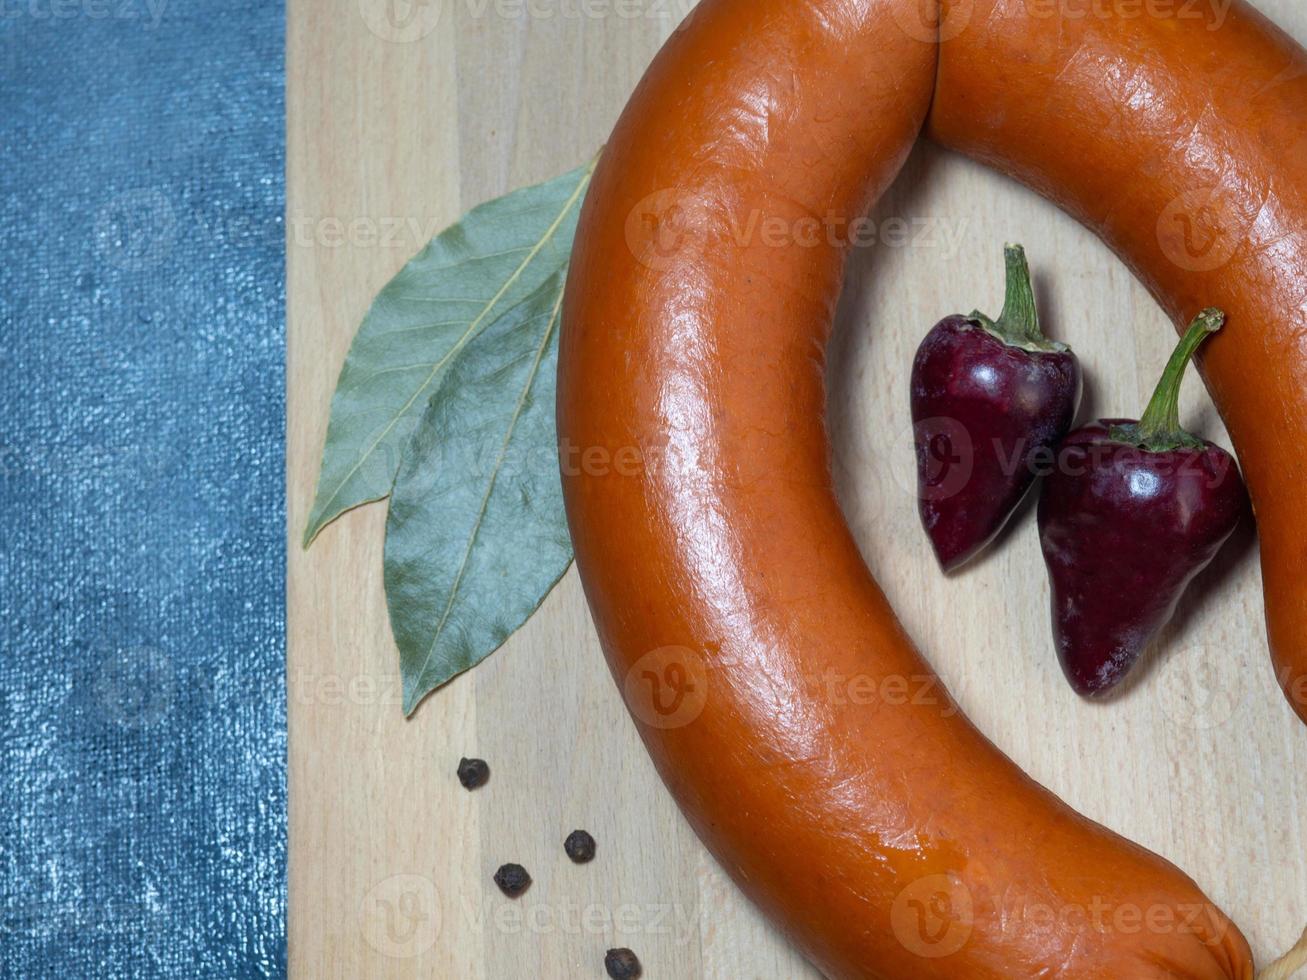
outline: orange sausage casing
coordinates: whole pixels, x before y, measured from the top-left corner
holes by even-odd
[[[1260,539],[1267,626],[1278,679],[1298,715],[1307,722],[1307,452],[1307,301],[1307,53],[1257,12],[1243,3],[1173,5],[1152,16],[1093,16],[1082,0],[945,0],[940,71],[928,130],[933,138],[1012,174],[1054,201],[1099,234],[1128,264],[1180,326],[1203,306],[1217,305],[1228,313],[1227,327],[1200,354],[1200,368],[1234,442],[1254,503]]]
[[[1191,111],[1203,76],[1171,61],[1191,55],[1189,36],[1152,46],[1109,24],[1087,29],[1103,50],[1041,35],[1042,25],[1009,14],[1019,3],[977,0],[975,30],[940,46],[921,28],[916,0],[705,0],[665,46],[634,95],[603,154],[582,214],[565,300],[557,405],[566,501],[581,576],[608,661],[659,771],[702,840],[746,892],[829,977],[940,978],[1251,978],[1252,956],[1237,928],[1174,866],[1082,817],[1026,777],[962,717],[913,647],[862,560],[834,498],[824,420],[824,350],[842,283],[846,251],[840,236],[808,233],[860,217],[896,174],[931,109],[935,136],[1012,169],[1103,230],[1178,315],[1203,297],[1231,308],[1231,330],[1281,330],[1250,305],[1253,291],[1299,288],[1272,280],[1274,244],[1197,279],[1158,266],[1156,195],[1183,191],[1211,160],[1159,158],[1144,198],[1114,208],[1089,174],[1071,174],[1075,119],[1061,119],[1062,149],[1037,134],[1047,111],[1015,106],[1007,84],[1087,101],[1137,154],[1162,140],[1159,118]],[[1255,366],[1277,384],[1291,369],[1221,340],[1206,364],[1241,454],[1268,395],[1239,373]],[[1136,73],[1155,104],[1133,119],[1091,69],[1075,74],[1077,56]],[[1295,54],[1265,23],[1240,8],[1232,38],[1239,60]],[[856,705],[827,695],[829,678],[910,689],[915,696]],[[1280,506],[1266,453],[1246,463],[1261,514]],[[1264,215],[1261,227],[1307,215],[1297,189],[1283,188],[1285,215]],[[1227,127],[1205,120],[1229,152],[1251,152]],[[1042,81],[1034,60],[1061,56],[1066,70]],[[788,242],[758,232],[766,218],[782,219]],[[1002,57],[1006,74],[977,83],[972,76]],[[1225,281],[1252,268],[1262,278],[1242,286]],[[637,467],[586,463],[639,458]]]

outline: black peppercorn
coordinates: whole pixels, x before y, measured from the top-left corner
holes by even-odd
[[[635,980],[642,975],[642,966],[633,951],[627,948],[608,949],[605,959],[605,968],[609,977],[615,980]]]
[[[583,830],[575,830],[565,839],[564,848],[567,855],[574,863],[580,864],[589,862],[595,857],[596,845],[594,838],[587,832]]]
[[[494,881],[503,893],[510,898],[517,898],[528,889],[532,882],[530,875],[521,865],[511,863],[501,866],[494,876]]]
[[[457,774],[460,782],[465,789],[471,790],[481,787],[488,781],[490,773],[489,766],[484,760],[463,758],[459,763]]]

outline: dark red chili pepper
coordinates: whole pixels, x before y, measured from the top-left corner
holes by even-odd
[[[1088,697],[1105,693],[1121,681],[1157,632],[1171,617],[1186,586],[1213,559],[1249,507],[1245,486],[1233,457],[1218,446],[1185,432],[1178,423],[1178,396],[1186,366],[1201,342],[1224,324],[1224,313],[1208,308],[1194,319],[1171,358],[1141,420],[1102,420],[1072,432],[1059,448],[1052,474],[1045,480],[1038,510],[1041,543],[1051,582],[1052,618],[1056,648],[1066,676],[1077,692]]]
[[[1002,315],[995,321],[979,313],[945,318],[930,331],[916,352],[911,379],[911,405],[917,463],[920,516],[942,568],[950,571],[974,556],[997,535],[1034,482],[1041,454],[1048,454],[1073,424],[1082,385],[1078,360],[1066,346],[1046,339],[1040,330],[1025,252],[1018,244],[1005,246],[1006,296]]]

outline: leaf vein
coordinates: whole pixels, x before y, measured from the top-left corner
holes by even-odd
[[[436,628],[418,677],[425,677],[447,621],[452,612],[476,542],[483,524],[508,449],[527,400],[535,382],[542,361],[558,322],[564,291],[560,289],[521,393],[518,398],[511,416],[477,514],[474,520],[459,567],[451,587],[448,601]]]

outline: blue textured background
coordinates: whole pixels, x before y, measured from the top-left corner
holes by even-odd
[[[283,418],[283,6],[267,0],[0,0],[0,498],[3,520],[0,565],[0,976],[20,978],[261,977],[285,973],[285,787]]]

